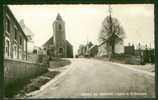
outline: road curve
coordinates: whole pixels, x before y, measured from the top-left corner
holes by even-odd
[[[55,86],[50,84],[49,86],[42,91],[37,94],[29,98],[112,98],[129,98],[138,97],[142,98],[147,97],[155,97],[155,84],[154,77],[144,73],[140,73],[136,71],[130,70],[129,68],[121,67],[117,65],[110,62],[106,62],[98,60],[92,59],[79,58],[77,59],[70,59],[71,61],[70,68],[68,72],[64,78],[59,82]]]

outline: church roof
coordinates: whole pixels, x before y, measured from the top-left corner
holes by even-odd
[[[55,44],[53,42],[54,39],[52,35],[51,39],[50,37],[48,41],[47,40],[45,44],[43,44],[43,47],[47,47],[51,44]]]
[[[62,18],[60,14],[58,12],[56,19],[57,20],[62,20]]]
[[[66,44],[70,46],[72,46],[72,44],[67,40],[66,39]]]

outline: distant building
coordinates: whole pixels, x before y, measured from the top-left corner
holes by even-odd
[[[89,42],[85,45],[80,45],[78,51],[78,56],[81,57],[93,57],[97,55],[98,51],[98,46],[96,45],[94,45],[90,42]]]
[[[98,54],[96,55],[100,56],[104,56],[108,55],[109,52],[108,51],[111,51],[111,48],[108,48],[106,42],[104,43],[100,43],[102,44],[98,45]],[[115,45],[115,53],[118,54],[124,53],[124,50],[123,41],[121,41],[116,44]],[[109,49],[110,50],[108,50],[108,49]]]
[[[33,54],[39,54],[40,48],[41,47],[35,46],[33,48]]]
[[[43,48],[47,50],[47,54],[51,56],[52,57],[62,57],[60,58],[69,57],[73,57],[73,46],[66,40],[65,27],[65,23],[60,15],[61,14],[58,14],[55,21],[54,20],[53,27],[53,35],[43,46]]]
[[[104,56],[107,55],[106,45],[104,44],[100,46],[98,46],[98,54],[96,55],[100,56]]]
[[[4,32],[5,42],[5,50],[3,51],[5,51],[4,55],[5,53],[5,58],[9,58],[16,59],[26,60],[27,58],[27,37],[24,32],[23,30],[16,19],[13,14],[9,8],[10,7],[5,7],[4,20],[4,28],[5,34]]]
[[[80,45],[78,49],[78,56],[84,56],[86,52],[86,46],[82,45]]]
[[[94,46],[90,47],[88,51],[89,51],[89,53],[90,57],[94,57],[97,56],[98,50],[98,46],[96,45],[92,45]]]
[[[124,49],[124,53],[128,55],[135,55],[135,49],[134,45],[127,45],[129,46],[125,46]]]
[[[136,49],[134,45],[130,45],[129,43],[129,45],[124,47],[125,53],[125,54],[130,55],[134,57],[140,58],[139,59],[141,64],[150,63],[154,63],[155,51],[156,50],[147,47],[147,45],[142,45],[139,43],[137,48]]]
[[[154,61],[155,57],[155,50],[153,49],[139,49],[135,50],[135,55],[141,57],[142,61],[142,63],[154,63],[155,59]]]

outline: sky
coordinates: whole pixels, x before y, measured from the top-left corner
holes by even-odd
[[[44,44],[52,35],[53,37],[53,30],[52,25],[55,20],[58,13],[60,13],[60,14],[62,18],[65,22],[66,35],[66,39],[73,45],[74,53],[75,55],[77,52],[77,50],[80,44],[85,44],[89,41],[92,41],[93,44],[98,44],[98,38],[102,23],[105,18],[109,15],[108,10],[108,5],[102,4],[87,4],[65,5],[60,4],[56,5],[9,5],[10,8],[17,20],[19,21],[24,18],[24,22],[28,28],[32,29],[31,30],[34,34],[34,41],[36,46],[40,46]],[[126,36],[124,40],[124,45],[128,45],[128,43],[132,43],[136,46],[139,42],[144,45],[146,44],[151,45],[152,49],[154,46],[154,5],[152,4],[113,4],[115,5],[111,5],[112,9],[112,16],[118,19],[121,25],[124,29]]]

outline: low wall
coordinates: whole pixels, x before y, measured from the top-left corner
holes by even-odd
[[[127,64],[140,65],[141,63],[141,58],[138,56],[127,56],[125,59],[125,63]]]
[[[28,56],[27,60],[31,62],[37,63],[39,59],[39,55],[31,53],[29,53]]]
[[[5,84],[6,86],[15,82],[16,83],[18,81],[22,81],[29,80],[29,79],[39,75],[47,71],[47,67],[45,67],[45,65],[33,63],[27,61],[23,61],[10,59],[5,59],[4,62],[4,72]]]

